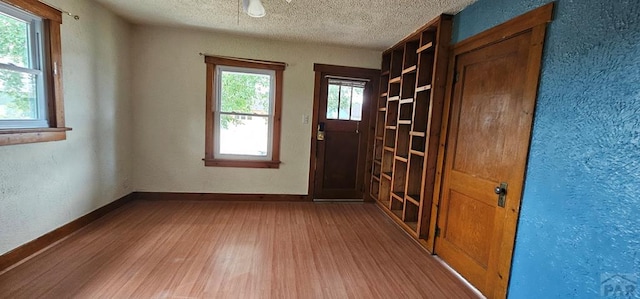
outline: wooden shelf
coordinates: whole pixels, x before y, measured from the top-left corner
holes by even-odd
[[[421,47],[416,50],[416,53],[420,53],[429,49],[433,48],[433,42],[430,42]]]
[[[382,93],[380,93],[382,94],[379,96],[383,98],[388,96],[388,92],[384,92]]]
[[[376,181],[380,182],[380,177],[373,175],[372,174],[372,179]]]
[[[400,161],[406,163],[408,162],[408,157],[396,156],[395,155],[395,160]]]
[[[389,70],[384,70],[386,71],[381,72],[381,76],[387,76],[391,73],[390,72]]]
[[[393,192],[390,194],[394,197],[399,201],[404,202],[404,193],[400,192]]]
[[[387,111],[386,107],[382,107],[384,108],[379,108],[378,111],[381,112],[386,112]]]
[[[381,165],[381,160],[379,159],[374,159],[373,162],[375,164]]]
[[[415,72],[417,70],[417,66],[416,65],[412,65],[414,66],[411,66],[407,68],[405,68],[402,72],[402,74],[405,74]]]
[[[420,204],[419,195],[414,195],[406,194],[405,197],[405,199],[411,202],[417,206],[421,205]]]
[[[402,210],[391,210],[391,211],[395,216],[396,217],[401,220],[402,218]]]
[[[385,129],[394,130],[398,129],[397,128],[396,126],[385,126]]]
[[[401,81],[401,77],[399,76],[394,78],[393,78],[389,80],[389,83],[392,84],[400,83]]]
[[[420,92],[431,90],[431,85],[429,84],[427,85],[421,86],[416,88],[415,92],[417,93]]]
[[[378,140],[382,141],[383,140],[383,136],[376,136],[375,139]]]
[[[399,101],[400,99],[400,97],[398,96],[392,96],[394,97],[389,97],[388,100],[390,102],[395,101]]]
[[[422,152],[414,150],[410,150],[410,154],[424,157],[425,153],[424,155],[424,152]]]
[[[392,147],[385,146],[383,149],[383,150],[391,152],[393,152],[396,150]]]
[[[409,134],[412,136],[425,137],[425,132],[411,131]]]
[[[398,125],[411,125],[412,121],[410,120],[398,120]]]
[[[389,180],[393,179],[392,178],[392,172],[383,172],[382,174],[381,172],[381,177],[387,178]]]
[[[414,99],[412,98],[407,98],[399,100],[399,103],[402,104],[413,103]]]

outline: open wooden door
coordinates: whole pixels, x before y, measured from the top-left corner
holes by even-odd
[[[506,294],[528,153],[531,129],[536,97],[546,24],[551,18],[552,5],[548,5],[457,45],[454,49],[454,66],[452,101],[441,197],[438,214],[435,253],[450,265],[489,298],[505,298]]]
[[[316,97],[314,105],[314,140],[312,140],[312,165],[313,189],[311,193],[316,200],[363,200],[363,194],[366,174],[367,156],[370,133],[369,124],[373,91],[377,88],[377,83],[374,79],[378,76],[378,71],[366,69],[320,65],[316,65]]]

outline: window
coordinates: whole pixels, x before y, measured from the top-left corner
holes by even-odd
[[[59,140],[64,140],[68,129],[64,127],[62,92],[60,74],[61,70],[60,29],[62,17],[59,11],[35,0],[1,0],[0,5],[0,145],[4,145]]]
[[[283,63],[209,56],[205,56],[205,62],[207,66],[207,109],[205,159],[205,166],[268,168],[279,168],[280,122],[282,99],[282,78],[285,67]]]
[[[361,81],[355,81],[336,79],[329,79],[328,84],[327,111],[326,119],[361,121],[362,119],[362,108],[364,97],[364,89],[367,82]]]

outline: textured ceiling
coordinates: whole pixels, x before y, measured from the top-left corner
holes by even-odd
[[[376,49],[386,49],[441,13],[456,13],[476,0],[292,0],[290,4],[283,0],[261,0],[268,14],[262,18],[252,18],[243,13],[238,14],[238,7],[241,0],[95,0],[134,23],[199,28],[282,40],[310,42]]]

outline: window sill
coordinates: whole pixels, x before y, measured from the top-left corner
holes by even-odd
[[[280,161],[264,161],[242,160],[232,160],[210,159],[206,159],[206,158],[202,160],[205,162],[205,166],[210,167],[226,167],[249,168],[263,168],[278,169],[281,163]]]
[[[71,131],[72,128],[40,128],[18,129],[0,129],[0,146],[44,142],[66,140],[66,131]]]

